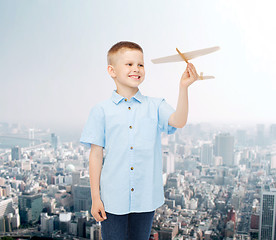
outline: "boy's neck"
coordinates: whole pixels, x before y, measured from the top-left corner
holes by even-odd
[[[118,89],[117,87],[116,91],[117,93],[125,98],[129,99],[128,100],[132,98],[139,90],[139,88],[129,89]]]

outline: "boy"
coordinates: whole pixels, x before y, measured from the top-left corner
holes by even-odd
[[[198,79],[198,75],[193,65],[189,62],[179,84],[179,96],[176,111],[162,98],[144,97],[138,87],[144,80],[145,74],[142,48],[137,43],[123,41],[115,44],[108,52],[108,73],[114,79],[117,89],[113,91],[110,99],[98,103],[91,109],[88,120],[83,130],[80,142],[91,147],[89,159],[89,167],[92,203],[91,213],[96,220],[101,222],[102,235],[104,240],[119,239],[130,239],[145,240],[149,239],[155,209],[164,204],[164,194],[162,176],[161,131],[171,135],[178,128],[182,128],[186,124],[188,111],[188,86]],[[103,162],[103,147],[107,156]]]

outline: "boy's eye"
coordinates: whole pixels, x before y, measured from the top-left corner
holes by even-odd
[[[126,65],[131,66],[133,65],[130,63]]]
[[[139,64],[140,67],[144,67],[144,65],[143,64]]]

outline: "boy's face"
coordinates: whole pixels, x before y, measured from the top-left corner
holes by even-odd
[[[122,49],[112,56],[112,62],[108,67],[108,71],[110,75],[114,80],[118,88],[126,87],[131,88],[136,88],[144,81],[145,75],[144,65],[143,54],[142,52],[138,50],[128,49]]]

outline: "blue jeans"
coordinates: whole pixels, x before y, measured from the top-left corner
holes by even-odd
[[[123,215],[119,215],[113,214],[106,212],[107,219],[101,222],[101,232],[103,240],[149,240],[155,210],[150,212],[132,213],[125,214]]]

